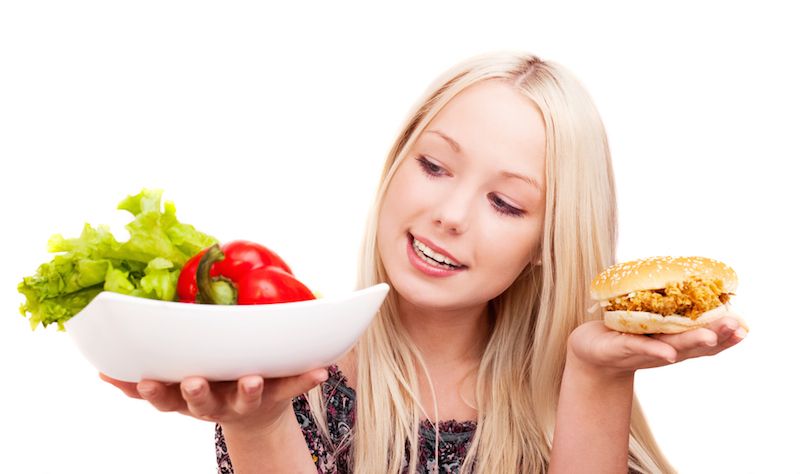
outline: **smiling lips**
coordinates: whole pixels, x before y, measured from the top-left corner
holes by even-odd
[[[439,247],[435,247],[434,244],[421,241],[409,233],[408,238],[407,251],[410,262],[419,270],[431,276],[450,276],[469,267],[459,262],[449,254]]]

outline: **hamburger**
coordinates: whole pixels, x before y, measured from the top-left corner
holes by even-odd
[[[653,334],[660,333],[673,334],[704,326],[726,315],[735,316],[730,312],[729,301],[738,284],[738,277],[732,268],[721,262],[703,257],[653,257],[644,259],[620,263],[607,268],[592,280],[589,294],[597,303],[592,309],[602,308],[604,323],[609,328],[620,332],[638,334]],[[746,329],[744,322],[740,320],[740,324]]]

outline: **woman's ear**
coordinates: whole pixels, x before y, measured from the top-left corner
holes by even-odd
[[[530,262],[536,262],[531,265],[535,267],[542,265],[542,256],[543,252],[541,246],[538,246],[531,250],[530,257]]]
[[[532,261],[535,261],[534,266],[541,266],[542,264],[542,255],[541,251],[537,251],[536,254],[532,255]]]

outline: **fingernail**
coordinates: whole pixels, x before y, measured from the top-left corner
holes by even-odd
[[[736,337],[739,339],[743,339],[747,335],[747,331],[744,328],[740,327],[739,330],[738,328],[734,334],[735,338]]]
[[[190,381],[185,384],[185,391],[190,395],[195,395],[199,394],[202,388],[202,386],[201,382],[197,381]]]
[[[248,381],[243,384],[243,388],[246,394],[250,394],[251,395],[257,393],[261,385],[261,381]]]
[[[155,387],[151,385],[147,384],[142,385],[142,384],[138,385],[137,386],[137,390],[141,396],[146,397],[144,398],[152,396],[155,392]]]

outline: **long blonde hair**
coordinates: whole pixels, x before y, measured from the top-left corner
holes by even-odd
[[[531,253],[541,256],[541,266],[532,261],[508,289],[488,303],[495,322],[477,371],[476,393],[478,422],[461,472],[500,473],[546,472],[550,457],[558,396],[565,360],[567,338],[574,328],[591,319],[588,286],[594,275],[615,262],[617,218],[614,178],[604,127],[588,93],[565,68],[528,54],[500,53],[479,56],[458,64],[438,78],[412,111],[388,155],[364,235],[358,278],[359,289],[389,280],[377,249],[377,220],[389,182],[412,145],[439,111],[458,93],[477,82],[489,79],[503,79],[536,105],[544,118],[546,134],[546,209],[541,248]],[[401,473],[408,448],[408,472],[416,472],[419,453],[419,428],[423,416],[416,364],[420,365],[430,384],[424,361],[399,320],[396,294],[392,291],[373,322],[355,346],[357,408],[356,425],[340,446],[329,446],[333,450],[352,449],[352,473]],[[633,403],[628,466],[646,473],[674,472],[658,448],[637,401]],[[307,394],[316,423],[330,444],[326,418],[326,401],[318,387]]]

